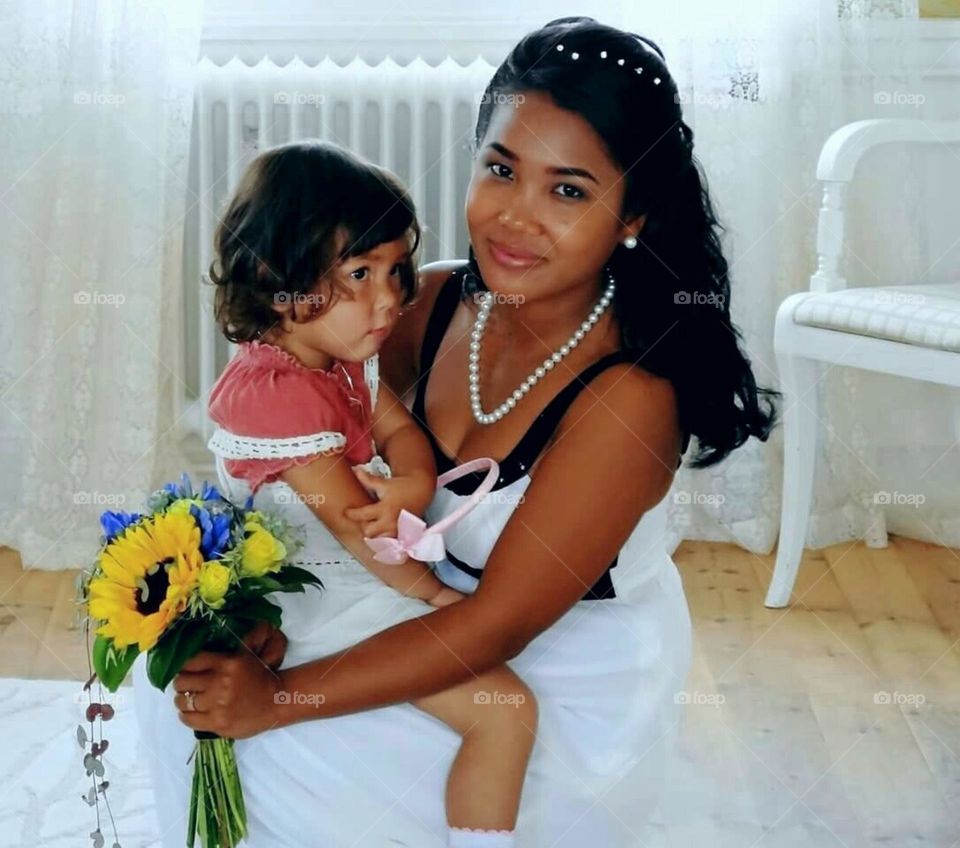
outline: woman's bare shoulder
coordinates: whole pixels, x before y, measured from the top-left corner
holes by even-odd
[[[415,383],[418,376],[419,356],[428,320],[440,290],[452,272],[466,264],[466,260],[444,260],[426,264],[419,269],[419,282],[417,294],[413,300],[402,308],[403,313],[394,330],[385,342],[380,352],[380,373],[382,378],[398,397],[403,398]]]
[[[658,478],[665,494],[673,478],[680,453],[682,436],[679,427],[678,397],[672,382],[641,367],[638,363],[620,362],[606,368],[594,377],[568,408],[557,429],[556,438],[561,440],[575,427],[593,431],[602,444],[616,432],[626,435],[640,453],[647,454],[650,467],[658,472],[649,476]]]
[[[420,277],[422,284],[429,284],[438,285],[448,278],[451,273],[467,264],[467,260],[457,259],[452,260],[440,260],[423,265],[419,270]]]
[[[419,287],[417,296],[408,308],[413,310],[412,314],[417,316],[417,321],[420,331],[419,336],[422,337],[426,322],[431,312],[438,295],[444,284],[453,272],[461,268],[466,264],[466,260],[442,260],[423,265],[419,271]]]

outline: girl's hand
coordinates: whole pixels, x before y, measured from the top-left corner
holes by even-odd
[[[366,537],[386,536],[397,537],[397,518],[402,508],[422,518],[436,491],[436,478],[429,474],[416,473],[388,478],[372,475],[360,468],[355,468],[354,472],[362,484],[378,497],[378,503],[346,510],[344,514],[349,519],[359,523]]]
[[[463,600],[466,596],[458,591],[445,586],[433,597],[428,600],[429,604],[436,608],[448,606]]]
[[[357,522],[364,537],[369,538],[380,536],[387,536],[396,538],[398,533],[398,523],[399,510],[388,502],[382,501],[377,503],[362,507],[347,509],[345,513],[346,517]]]

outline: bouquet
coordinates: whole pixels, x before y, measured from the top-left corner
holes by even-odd
[[[188,660],[202,650],[234,651],[251,628],[262,620],[280,628],[281,608],[265,596],[275,592],[303,592],[307,585],[323,586],[315,574],[290,564],[288,559],[303,543],[282,519],[252,508],[252,498],[241,508],[226,500],[216,488],[205,483],[198,495],[186,474],[179,483],[169,483],[149,497],[144,514],[106,511],[102,514],[103,546],[93,566],[80,575],[80,600],[86,612],[85,630],[96,632],[91,652],[93,672],[85,690],[97,679],[111,692],[117,691],[139,653],[147,653],[147,674],[152,684],[163,691]],[[186,844],[192,846],[198,833],[203,848],[231,848],[246,836],[246,814],[231,740],[198,730]],[[93,806],[106,788],[99,757],[108,743],[100,739],[83,761],[94,782],[86,801]],[[113,712],[108,704],[91,703],[87,711],[93,737],[93,718],[109,719]],[[101,845],[98,804],[98,828],[91,836]],[[86,733],[78,727],[78,740],[85,746]]]

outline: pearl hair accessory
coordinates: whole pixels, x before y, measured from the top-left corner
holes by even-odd
[[[580,53],[572,50],[569,55],[574,62],[580,58]],[[649,52],[656,54],[656,51],[644,42],[639,40],[642,46]],[[565,45],[561,43],[556,45],[556,51],[561,53],[565,51]],[[605,50],[601,50],[599,54],[601,59],[607,59],[609,53]],[[653,78],[653,85],[660,85],[663,80],[658,76]],[[635,73],[639,75],[643,73],[643,67],[639,66],[634,69]],[[621,58],[616,61],[619,66],[625,66],[625,59]]]
[[[480,350],[484,329],[490,314],[495,297],[491,292],[484,293],[471,336],[469,360],[469,390],[471,410],[475,421],[480,424],[493,424],[511,411],[516,405],[543,376],[572,351],[595,325],[611,303],[615,290],[615,281],[611,271],[606,268],[607,286],[602,296],[594,306],[590,314],[563,345],[532,372],[505,401],[489,414],[482,411],[479,388]]]

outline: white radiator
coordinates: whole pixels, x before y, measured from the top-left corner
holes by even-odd
[[[221,67],[205,58],[200,61],[196,102],[195,177],[199,198],[192,220],[196,220],[196,274],[187,272],[187,334],[197,334],[184,359],[188,373],[184,382],[192,388],[186,406],[204,410],[211,387],[231,352],[212,318],[212,286],[201,282],[212,260],[212,241],[217,219],[250,159],[260,150],[300,138],[320,138],[335,142],[397,173],[411,191],[424,232],[421,262],[465,256],[468,244],[462,206],[471,167],[469,146],[479,101],[495,69],[479,58],[465,68],[449,58],[434,67],[419,59],[402,67],[389,58],[374,67],[358,58],[343,67],[329,59],[310,67],[297,58],[281,67],[267,58],[250,67],[236,58]],[[187,427],[207,437],[211,428],[204,414],[196,414]]]

